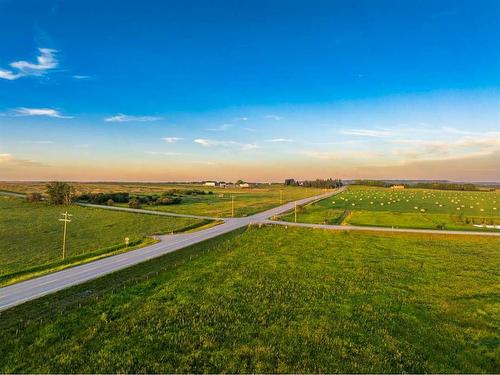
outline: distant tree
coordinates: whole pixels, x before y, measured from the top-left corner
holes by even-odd
[[[392,185],[382,180],[354,180],[353,184],[354,183],[356,185],[373,186],[378,187],[389,187]]]
[[[297,182],[292,178],[288,179],[285,179],[284,185],[287,186],[297,185]]]
[[[246,183],[242,180],[240,179],[236,181],[236,185],[237,183],[238,185],[241,184]]]
[[[38,202],[42,200],[42,196],[41,194],[37,192],[34,192],[27,195],[26,200],[29,202]]]
[[[48,198],[49,204],[63,205],[67,205],[71,204],[74,193],[74,187],[66,182],[53,181],[46,185],[46,191]]]
[[[343,182],[339,179],[334,179],[330,178],[328,179],[318,179],[309,181],[307,180],[301,182],[301,185],[305,187],[324,188],[337,188],[343,186]]]
[[[128,204],[129,208],[139,209],[141,208],[141,204],[139,200],[135,198],[132,198],[129,202]]]

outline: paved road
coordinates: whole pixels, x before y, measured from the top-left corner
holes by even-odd
[[[147,214],[162,216],[184,217],[187,218],[207,219],[212,220],[219,220],[219,218],[204,216],[193,215],[185,214],[180,214],[154,210],[138,209],[129,208],[125,207],[109,206],[94,204],[79,202],[75,202],[74,204],[81,206],[95,208],[112,210],[129,212]]]
[[[112,256],[99,260],[8,286],[0,289],[0,311],[40,297],[108,274],[163,255],[232,231],[250,224],[267,224],[295,226],[333,230],[352,230],[386,232],[439,234],[489,236],[500,236],[500,232],[458,231],[411,229],[395,229],[384,227],[371,227],[294,223],[268,220],[269,218],[293,209],[295,204],[301,205],[325,198],[343,191],[343,188],[317,196],[294,201],[251,216],[239,218],[223,218],[224,223],[207,229],[196,232],[172,235],[159,236],[161,242],[143,248]],[[144,210],[137,210],[123,208],[119,210],[143,213]],[[118,209],[118,207],[97,206],[101,208]],[[202,216],[196,216],[187,215],[188,217],[207,218]],[[176,214],[172,216],[181,216]]]
[[[46,275],[33,279],[0,288],[0,311],[40,297],[105,275],[131,266],[205,240],[224,234],[253,223],[261,223],[270,217],[293,209],[295,202],[292,202],[248,217],[223,219],[224,223],[207,229],[196,232],[172,235],[159,236],[161,241],[156,244],[106,258]],[[297,204],[305,204],[315,200],[322,199],[342,191],[329,192],[318,196],[303,199],[296,201]]]
[[[500,232],[465,231],[438,230],[428,229],[416,229],[394,228],[383,227],[363,226],[341,225],[315,224],[287,222],[283,221],[264,220],[264,224],[269,224],[291,226],[312,228],[332,230],[365,231],[400,233],[436,234],[455,235],[491,236],[495,236],[500,237]]]

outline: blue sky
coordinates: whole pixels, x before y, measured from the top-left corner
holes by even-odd
[[[448,178],[458,180],[499,180],[500,120],[500,3],[496,1],[161,1],[0,1],[0,179],[145,180],[193,180],[213,178],[227,179],[278,180],[288,177]]]

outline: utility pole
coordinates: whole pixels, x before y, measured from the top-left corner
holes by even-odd
[[[297,204],[295,201],[294,210],[294,220],[296,224],[297,221]]]
[[[60,214],[65,217],[63,219],[59,219],[59,221],[63,221],[64,223],[63,240],[62,257],[63,261],[65,259],[66,247],[66,239],[67,227],[67,223],[72,221],[71,220],[67,218],[73,216],[73,215],[67,213],[67,212]]]
[[[231,198],[232,198],[231,203],[232,201],[232,212],[231,217],[234,217],[234,195],[232,195]]]

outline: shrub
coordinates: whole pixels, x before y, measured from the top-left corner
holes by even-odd
[[[29,202],[38,202],[42,200],[42,195],[39,193],[35,192],[27,195],[26,200]]]
[[[113,206],[115,202],[111,199],[108,199],[108,201],[106,203],[107,206]]]
[[[166,197],[159,200],[159,204],[164,205],[178,204],[181,203],[182,199],[179,197]]]
[[[134,198],[130,200],[128,204],[129,208],[140,209],[141,207],[141,203],[138,199]]]

